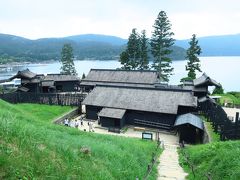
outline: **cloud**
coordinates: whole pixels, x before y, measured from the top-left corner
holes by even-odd
[[[240,32],[240,27],[238,24],[240,17],[239,11],[240,3],[238,0],[188,0],[169,0],[167,1],[155,0],[70,0],[9,0],[1,2],[0,13],[0,32],[24,36],[29,38],[54,37],[59,37],[69,35],[88,33],[92,33],[116,35],[127,39],[132,28],[137,28],[139,31],[146,28],[149,37],[152,31],[152,26],[157,15],[160,10],[165,10],[172,24],[172,29],[175,34],[175,38],[189,38],[194,32],[199,36],[219,34],[232,34]]]

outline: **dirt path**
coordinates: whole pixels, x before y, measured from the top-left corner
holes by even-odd
[[[234,108],[223,107],[224,110],[229,118],[234,122],[235,122],[236,114],[236,112],[239,112],[240,114],[240,109]]]
[[[159,177],[158,175],[158,180],[184,180],[187,174],[187,173],[184,172],[182,168],[179,164],[177,149],[178,145],[174,144],[170,143],[172,144],[165,144],[164,146],[165,148],[163,152],[160,157],[160,163],[158,167],[158,171]]]

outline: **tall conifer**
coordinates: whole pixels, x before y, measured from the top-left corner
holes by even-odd
[[[138,69],[142,70],[146,70],[149,69],[149,64],[148,49],[148,39],[146,37],[146,32],[144,29],[141,33],[140,38],[140,59]]]
[[[128,39],[127,47],[125,51],[123,51],[120,55],[120,62],[122,65],[122,69],[135,70],[139,66],[140,56],[140,44],[139,35],[136,30],[136,28],[134,28]]]
[[[64,44],[64,45],[61,52],[61,64],[62,62],[61,73],[64,74],[73,75],[77,75],[77,74],[73,60],[74,56],[73,55],[73,49],[71,45],[72,44]]]
[[[161,10],[157,17],[153,26],[154,30],[152,34],[150,45],[151,45],[151,51],[154,58],[152,66],[154,69],[158,71],[159,75],[161,81],[165,81],[168,82],[169,80],[170,75],[172,75],[173,68],[171,66],[172,61],[169,57],[169,56],[172,52],[173,51],[169,48],[174,44],[174,39],[171,37],[175,34],[171,31],[171,25],[165,12]]]
[[[200,68],[200,61],[198,57],[201,53],[201,48],[198,44],[198,39],[197,41],[196,36],[197,35],[193,34],[191,39],[189,43],[190,47],[188,48],[187,53],[186,59],[188,60],[186,67],[186,69],[188,72],[188,79],[192,79],[192,80],[196,78],[196,71],[202,72]]]

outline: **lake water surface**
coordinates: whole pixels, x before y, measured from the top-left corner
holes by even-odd
[[[214,79],[223,85],[223,88],[227,91],[240,91],[240,57],[200,57],[201,63],[201,67],[202,71],[207,73],[210,77]],[[0,71],[0,79],[5,79],[10,77],[16,74],[18,70],[22,70],[26,68],[35,73],[41,74],[54,73],[59,73],[61,65],[59,62],[52,62],[47,64],[27,64],[20,66],[13,67],[11,71]],[[91,68],[108,69],[114,69],[120,67],[120,63],[116,60],[107,61],[89,60],[80,60],[78,61],[74,61],[75,65],[77,71],[80,78],[84,72],[86,76]],[[185,66],[187,61],[183,60],[181,61],[173,61],[172,65],[174,68],[174,75],[172,75],[169,84],[179,84],[180,79],[188,74],[185,70]],[[202,75],[198,72],[198,76]]]

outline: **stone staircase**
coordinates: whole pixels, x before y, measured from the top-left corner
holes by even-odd
[[[158,180],[184,180],[187,175],[188,174],[184,172],[182,168],[179,164],[177,149],[178,146],[174,144],[165,144],[164,146],[165,148],[163,152],[160,157],[160,163],[158,167]]]

